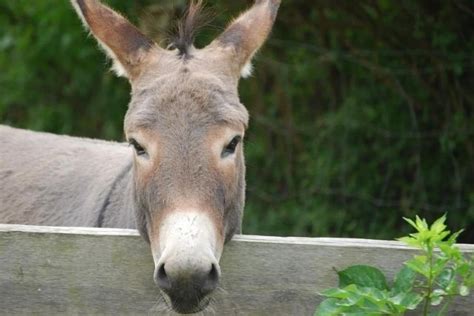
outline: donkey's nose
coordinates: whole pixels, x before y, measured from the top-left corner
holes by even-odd
[[[154,275],[155,283],[166,293],[173,299],[186,300],[189,298],[202,298],[216,289],[219,280],[220,272],[217,263],[201,264],[199,266],[191,265],[188,266],[176,265],[171,262],[163,262],[156,267]]]

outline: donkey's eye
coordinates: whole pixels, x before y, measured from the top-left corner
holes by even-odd
[[[236,148],[240,142],[242,138],[241,136],[235,136],[229,144],[225,146],[225,147],[221,155],[222,158],[224,158],[235,153]]]
[[[133,146],[138,156],[142,156],[147,154],[146,150],[134,139],[133,138],[129,140],[130,145]]]

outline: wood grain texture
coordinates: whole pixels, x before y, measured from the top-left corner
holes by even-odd
[[[133,230],[21,226],[17,225],[0,225],[0,314],[8,315],[27,314],[53,315],[60,314],[85,314],[89,315],[108,314],[160,314],[155,309],[159,294],[152,280],[153,262],[148,245]],[[316,293],[337,285],[337,278],[333,268],[341,269],[354,264],[369,264],[380,267],[390,278],[415,251],[396,242],[349,239],[315,238],[288,238],[249,236],[239,236],[227,245],[221,262],[223,275],[221,284],[223,289],[216,294],[213,308],[216,315],[312,315],[316,306],[323,299]],[[456,299],[449,315],[471,315],[474,308],[474,296]],[[474,245],[461,245],[463,252],[474,253]]]

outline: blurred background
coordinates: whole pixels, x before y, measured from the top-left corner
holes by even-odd
[[[393,239],[411,231],[401,218],[417,214],[431,220],[447,212],[449,225],[453,229],[466,228],[459,241],[474,243],[474,2],[467,0],[405,0],[313,1],[285,0],[283,4],[272,36],[256,59],[254,76],[240,83],[241,99],[252,115],[246,145],[248,193],[243,233],[258,234],[314,236],[340,236]],[[0,2],[0,123],[34,130],[123,141],[122,123],[130,94],[127,79],[113,77],[110,66],[92,38],[87,36],[67,0],[16,0]],[[146,33],[164,46],[176,19],[186,8],[186,0],[109,0],[109,4],[124,13]],[[204,46],[225,27],[229,20],[253,1],[206,1],[215,18],[198,37],[197,46]]]

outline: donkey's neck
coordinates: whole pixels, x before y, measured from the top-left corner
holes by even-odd
[[[97,227],[122,228],[136,229],[136,223],[133,199],[133,164],[131,160],[117,176],[110,190],[110,192],[104,203],[104,205],[98,217],[97,222]]]

